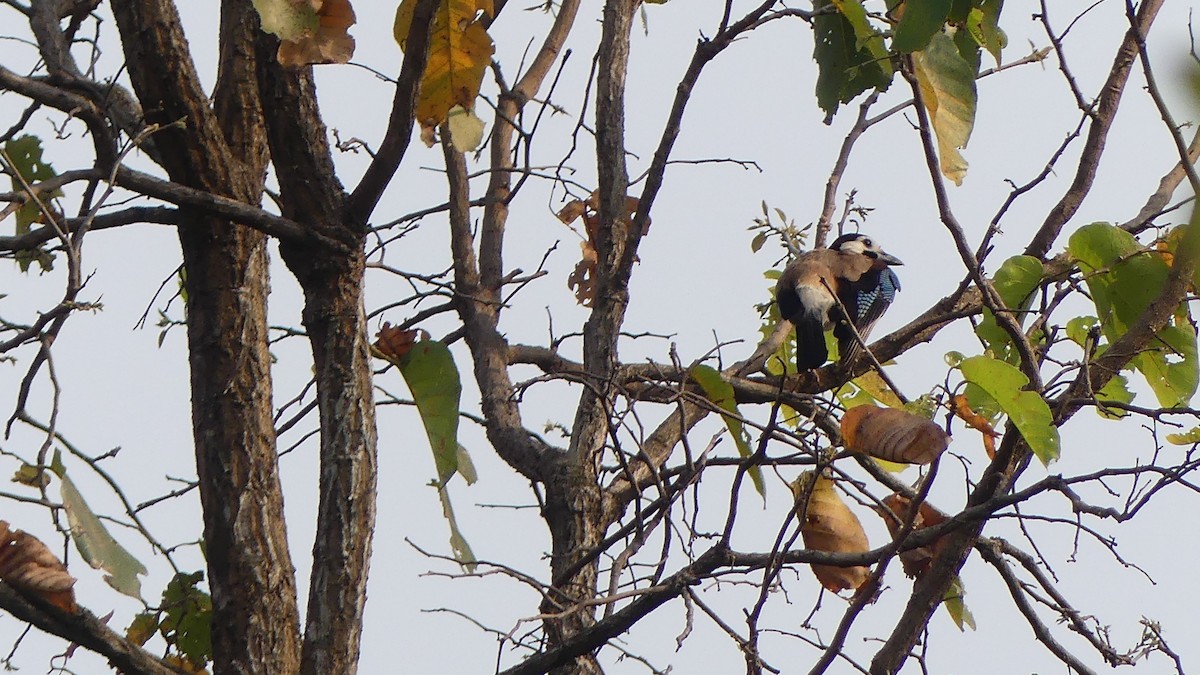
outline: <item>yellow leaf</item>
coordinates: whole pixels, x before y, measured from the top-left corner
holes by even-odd
[[[837,493],[831,479],[810,471],[801,474],[791,486],[796,502],[796,508],[805,545],[808,549],[837,553],[862,553],[870,550],[869,541],[859,520]],[[839,567],[813,564],[812,569],[822,586],[835,593],[842,590],[858,590],[870,577],[870,569],[865,566]]]
[[[888,407],[898,408],[904,406],[902,402],[876,371],[870,370],[852,381],[873,398]]]
[[[974,69],[960,54],[952,39],[944,33],[938,31],[924,50],[913,53],[914,73],[918,81],[923,101],[936,135],[942,174],[959,186],[967,172],[967,162],[958,151],[967,145],[973,126],[977,100]]]
[[[431,31],[428,59],[421,83],[416,112],[417,121],[425,131],[446,121],[449,111],[456,106],[471,110],[478,95],[485,70],[495,50],[492,41],[481,21],[484,15],[491,15],[493,9],[491,0],[442,0],[435,14]],[[405,49],[415,7],[416,0],[404,0],[398,8],[394,25],[394,35],[401,49]]]

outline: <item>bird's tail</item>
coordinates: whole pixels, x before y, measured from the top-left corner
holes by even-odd
[[[837,340],[839,348],[839,362],[846,364],[852,363],[863,351],[860,341],[856,339],[848,322],[843,320],[835,324],[834,331],[834,335]],[[863,340],[867,340],[867,334],[860,330],[859,335]]]
[[[813,370],[821,367],[826,362],[828,355],[822,321],[802,320],[796,322],[796,364],[799,371]]]

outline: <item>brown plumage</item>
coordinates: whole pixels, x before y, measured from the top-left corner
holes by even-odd
[[[840,236],[828,249],[819,249],[803,253],[785,268],[776,286],[776,297],[781,315],[796,327],[797,344],[796,357],[798,370],[816,369],[824,364],[828,356],[823,332],[832,325],[843,362],[857,357],[860,348],[850,325],[865,339],[876,321],[891,302],[900,283],[888,266],[903,264],[900,260],[886,253],[865,234]],[[841,310],[838,299],[849,313],[849,318]]]

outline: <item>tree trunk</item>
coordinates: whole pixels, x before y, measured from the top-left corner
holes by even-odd
[[[315,675],[354,674],[358,660],[376,504],[377,438],[367,322],[363,305],[364,245],[365,225],[347,217],[347,197],[334,172],[326,129],[319,115],[311,69],[283,69],[275,59],[278,40],[260,33],[257,44],[258,81],[273,162],[279,180],[283,214],[341,244],[333,245],[311,242],[281,242],[281,254],[305,293],[303,320],[313,353],[320,426],[319,508],[300,673]]]
[[[545,516],[552,538],[551,576],[553,580],[552,589],[540,606],[549,649],[562,644],[571,637],[595,624],[595,606],[582,604],[596,596],[598,558],[594,556],[587,562],[582,562],[601,542],[604,532],[600,526],[601,510],[601,494],[593,464],[576,464],[563,461],[558,463],[557,470],[546,484]],[[594,655],[589,653],[551,671],[556,675],[591,675],[604,672]]]
[[[298,669],[300,648],[294,571],[289,555],[277,467],[266,310],[268,287],[265,236],[236,224],[186,212],[179,232],[184,261],[195,447],[213,604],[214,673],[293,673]],[[217,111],[210,108],[198,81],[175,9],[170,1],[116,2],[113,8],[126,50],[131,80],[147,115],[146,123],[165,127],[154,136],[168,173],[174,181],[253,204],[260,201],[266,146],[253,86],[252,38],[258,23],[248,2],[227,2],[222,6],[221,78],[216,91]]]

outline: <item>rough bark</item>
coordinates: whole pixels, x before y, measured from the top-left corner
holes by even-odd
[[[582,390],[572,430],[569,448],[546,484],[546,503],[544,513],[552,538],[551,574],[552,588],[541,605],[549,648],[554,648],[595,624],[595,607],[587,603],[597,595],[597,558],[590,554],[603,539],[602,498],[598,469],[610,432],[611,409],[617,393],[611,382],[617,367],[617,341],[628,303],[628,283],[633,252],[640,236],[634,234],[625,210],[628,175],[625,160],[624,96],[630,34],[636,4],[627,0],[611,0],[605,4],[598,61],[596,105],[596,133],[599,204],[597,233],[596,300],[583,330],[583,356],[586,376],[592,384]],[[586,653],[552,671],[559,675],[579,675],[603,672],[594,653]]]
[[[299,665],[299,633],[294,572],[288,549],[277,466],[266,314],[268,287],[265,236],[255,230],[184,208],[179,231],[184,261],[194,436],[213,608],[214,671],[218,673],[292,673]],[[265,160],[265,141],[254,89],[252,39],[258,23],[247,1],[225,2],[222,8],[221,71],[214,112],[199,84],[179,20],[171,2],[114,3],[114,11],[126,50],[131,80],[147,114],[146,122],[166,127],[154,137],[172,181],[255,205],[261,196]]]
[[[365,226],[346,216],[347,197],[334,172],[326,131],[318,110],[311,69],[285,70],[273,60],[278,41],[260,34],[257,47],[259,57],[258,80],[273,162],[280,185],[283,214],[345,245],[340,247],[294,242],[280,244],[282,257],[303,288],[305,304],[302,315],[313,355],[320,425],[319,505],[300,672],[315,675],[354,673],[357,667],[375,512],[377,441],[367,324],[362,302]]]

